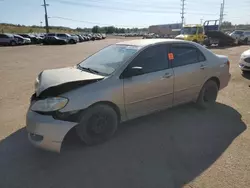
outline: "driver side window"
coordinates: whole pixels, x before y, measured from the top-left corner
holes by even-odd
[[[203,34],[203,28],[201,26],[198,30],[198,34]]]
[[[141,72],[140,75],[149,73],[154,72],[160,71],[166,69],[170,68],[169,67],[167,56],[167,45],[163,44],[155,46],[153,46],[149,47],[144,50],[129,64],[128,69],[128,70],[134,67],[138,67],[141,68]]]

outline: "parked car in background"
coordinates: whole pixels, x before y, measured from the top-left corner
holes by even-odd
[[[243,41],[245,44],[249,44],[247,43],[250,42],[250,31],[244,31],[242,35],[241,35],[239,40]]]
[[[100,34],[102,35],[102,39],[105,39],[106,38],[106,34]]]
[[[17,43],[20,45],[31,44],[31,39],[30,38],[26,38],[19,35],[14,34],[14,38],[17,39]]]
[[[79,38],[78,35],[74,34],[69,34],[73,39],[74,37],[74,40],[78,43],[79,42]]]
[[[79,39],[79,42],[83,42],[86,41],[84,37],[82,35],[78,34],[77,35]]]
[[[239,65],[239,66],[243,73],[246,72],[250,72],[250,49],[242,53],[240,58]]]
[[[60,39],[64,40],[69,44],[76,44],[79,40],[78,36],[77,38],[73,36],[69,35],[71,34],[63,33],[50,33],[45,36],[53,37],[51,36],[56,37]]]
[[[101,40],[102,39],[102,35],[100,34],[96,34],[96,40]]]
[[[30,141],[36,146],[49,150],[59,152],[65,135],[74,127],[77,134],[82,141],[88,145],[98,144],[107,141],[116,131],[119,123],[158,111],[178,105],[190,102],[196,102],[199,107],[208,108],[215,103],[217,97],[218,91],[227,86],[230,78],[229,68],[230,64],[228,58],[225,56],[214,54],[203,46],[192,42],[172,39],[150,39],[144,40],[140,40],[126,41],[111,45],[97,52],[74,67],[46,70],[41,72],[36,79],[35,88],[35,92],[31,99],[31,103],[26,117],[28,136]]]
[[[155,38],[159,38],[159,35],[154,33],[150,33],[143,35],[143,39],[150,39]]]
[[[82,34],[82,38],[83,36],[86,42],[87,41],[91,40],[91,37],[90,36],[86,34]]]
[[[0,32],[0,45],[7,45],[14,46],[18,44],[17,38],[16,40],[14,37],[14,35],[5,33],[6,34],[1,34]]]
[[[237,30],[233,31],[231,34],[230,32],[230,36],[234,38],[235,39],[239,40],[242,35],[242,34],[245,32],[240,30]]]
[[[89,39],[93,41],[96,40],[96,38],[94,34],[89,34],[87,35],[91,38]]]
[[[30,39],[32,44],[38,44],[42,43],[42,39],[43,40],[41,37],[30,34],[27,34],[23,33],[21,34],[17,34],[25,38],[29,38]]]
[[[43,40],[43,44],[46,45],[59,45],[68,44],[68,41],[65,39],[60,38],[56,36],[45,36],[45,38]]]

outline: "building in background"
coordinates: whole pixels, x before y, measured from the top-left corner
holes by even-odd
[[[149,33],[153,33],[157,34],[161,36],[172,35],[178,35],[180,33],[182,26],[182,24],[180,23],[175,23],[173,24],[154,25],[148,27],[150,28],[148,29]]]

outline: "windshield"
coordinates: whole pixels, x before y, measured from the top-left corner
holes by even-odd
[[[192,35],[196,34],[197,28],[198,27],[185,27],[181,30],[181,34],[188,35]]]
[[[233,34],[243,34],[243,31],[234,31]]]
[[[91,69],[100,73],[100,74],[109,75],[115,71],[123,62],[127,60],[135,54],[135,53],[141,48],[137,46],[121,45],[112,45],[103,49],[89,57],[79,64],[79,66],[83,68],[87,68]]]

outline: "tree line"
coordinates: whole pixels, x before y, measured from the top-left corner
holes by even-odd
[[[119,28],[112,26],[103,27],[97,26],[92,27],[94,28],[77,28],[76,30],[80,32],[84,32],[101,33],[111,34],[114,33],[128,33],[143,32],[147,32],[148,30],[148,28]]]

